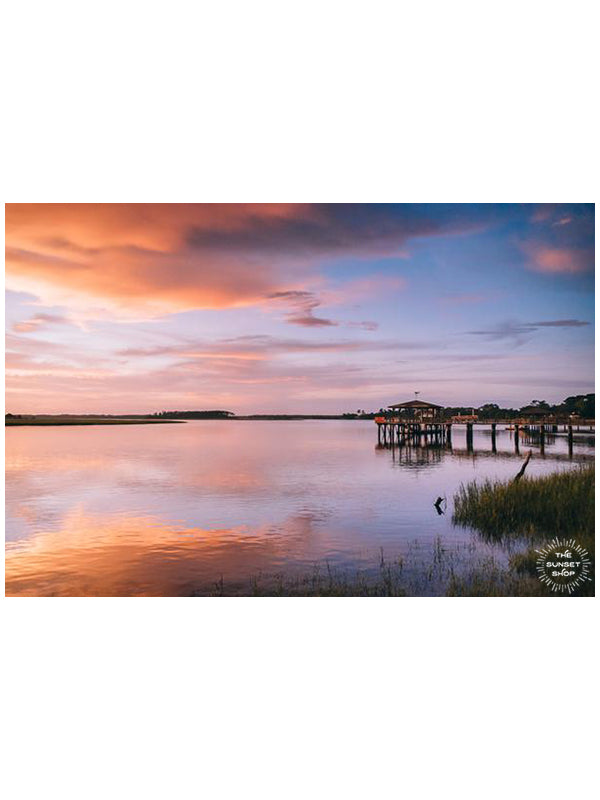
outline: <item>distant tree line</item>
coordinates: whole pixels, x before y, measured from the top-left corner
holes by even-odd
[[[225,419],[235,416],[233,412],[222,410],[198,410],[194,411],[165,411],[157,412],[151,415],[152,417],[174,419]]]
[[[566,398],[560,408],[561,414],[563,410],[567,413],[576,413],[583,418],[591,419],[595,417],[595,394],[591,392],[591,394],[572,396]]]
[[[567,397],[562,403],[552,405],[544,400],[533,400],[528,405],[518,409],[508,408],[503,408],[493,403],[488,403],[477,408],[476,412],[480,419],[512,419],[519,418],[525,410],[532,407],[538,408],[556,416],[562,416],[577,415],[582,418],[589,419],[595,418],[595,394],[580,395]],[[444,411],[445,415],[450,415],[462,413],[470,413],[471,409],[462,409],[458,410],[446,408]]]
[[[517,419],[522,416],[524,410],[532,406],[539,408],[557,416],[568,416],[574,414],[585,419],[595,419],[595,393],[583,395],[569,396],[562,403],[553,405],[544,400],[533,400],[526,406],[519,408],[505,408],[493,403],[486,403],[476,409],[472,406],[464,407],[444,407],[443,412],[444,419],[457,415],[470,415],[474,410],[480,420],[488,420],[501,419],[506,420]],[[341,415],[346,419],[372,419],[376,416],[385,414],[387,410],[380,408],[377,412],[368,412],[359,409],[355,412],[348,412]]]

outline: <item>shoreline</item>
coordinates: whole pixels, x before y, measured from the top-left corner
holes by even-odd
[[[103,425],[160,424],[176,424],[186,422],[183,420],[168,420],[113,418],[62,418],[40,417],[41,418],[5,419],[5,427],[44,426],[80,426]]]

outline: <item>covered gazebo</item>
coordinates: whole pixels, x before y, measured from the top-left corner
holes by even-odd
[[[440,421],[442,420],[443,407],[439,405],[429,402],[417,399],[391,405],[387,407],[396,413],[403,421],[412,422],[422,422],[426,423]]]

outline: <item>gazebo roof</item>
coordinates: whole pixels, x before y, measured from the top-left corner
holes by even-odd
[[[411,409],[409,408],[420,409],[432,409],[441,408],[443,407],[433,403],[418,400],[413,400],[405,402],[394,404],[387,407],[390,408],[404,408]]]

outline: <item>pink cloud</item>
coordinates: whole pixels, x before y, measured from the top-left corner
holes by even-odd
[[[531,244],[524,248],[530,260],[530,266],[537,271],[547,273],[582,273],[592,269],[594,265],[593,254],[584,249],[564,247],[555,247],[539,244]]]
[[[336,305],[356,303],[378,295],[407,288],[407,282],[405,278],[397,275],[374,274],[368,277],[353,279],[337,287],[323,290],[320,294],[324,305]]]
[[[35,331],[48,324],[71,324],[70,320],[63,316],[43,313],[38,313],[27,320],[13,324],[13,331],[24,333]]]
[[[339,324],[333,320],[315,316],[313,311],[321,305],[321,301],[315,293],[310,291],[294,289],[294,290],[279,291],[269,295],[267,299],[283,306],[291,308],[285,315],[287,322],[308,327],[319,327],[336,326]]]
[[[360,329],[370,331],[375,331],[379,328],[379,324],[374,321],[361,321],[359,322],[349,322],[348,327]]]
[[[326,287],[312,291],[297,288],[274,292],[267,297],[268,304],[274,304],[290,309],[284,314],[287,322],[308,327],[324,327],[339,326],[339,321],[314,314],[315,310],[320,307],[330,307],[361,302],[374,296],[406,287],[406,282],[402,277],[376,274],[367,278],[352,280],[334,288]],[[352,322],[346,323],[351,327],[360,328],[364,330],[374,330],[378,327],[377,323],[366,321]]]

